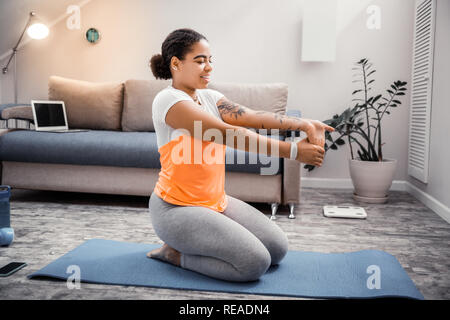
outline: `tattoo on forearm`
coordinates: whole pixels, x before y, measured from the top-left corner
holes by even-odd
[[[246,107],[240,105],[232,102],[226,99],[223,99],[218,106],[219,113],[224,117],[225,116],[234,117],[236,119],[246,113]],[[280,128],[284,121],[290,120],[299,121],[299,118],[292,117],[276,113],[259,110],[260,111],[255,111],[255,114],[262,115],[266,115],[272,117],[280,123]],[[300,125],[289,126],[280,130],[283,131],[300,130]],[[265,129],[264,125],[262,122],[261,125],[262,129]],[[270,127],[266,128],[270,130]]]
[[[225,100],[219,104],[218,109],[221,115],[225,115],[229,114],[231,118],[232,117],[234,116],[236,120],[237,119],[239,115],[240,116],[245,113],[245,109],[241,106],[239,104],[233,103],[227,100]]]

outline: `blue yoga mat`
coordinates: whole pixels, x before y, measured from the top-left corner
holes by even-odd
[[[177,289],[270,295],[318,298],[361,298],[398,297],[420,299],[424,298],[394,256],[380,250],[368,250],[346,253],[325,253],[294,251],[289,251],[278,266],[273,266],[258,280],[244,283],[223,281],[146,257],[146,253],[161,246],[161,244],[150,244],[130,243],[92,238],[42,269],[28,276],[29,278],[44,277],[66,279],[73,274],[73,269],[67,268],[72,265],[79,266],[81,282],[99,283],[103,284],[144,286]]]

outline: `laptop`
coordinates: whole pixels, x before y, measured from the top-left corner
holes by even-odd
[[[78,129],[69,129],[68,126],[66,113],[65,106],[63,101],[53,101],[35,100],[31,100],[33,114],[35,126],[35,130],[38,131],[55,132],[59,133],[66,132],[79,132],[88,131],[90,130]]]

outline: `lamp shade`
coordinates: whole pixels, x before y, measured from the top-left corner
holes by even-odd
[[[47,37],[49,33],[49,31],[48,27],[41,23],[35,23],[31,25],[30,25],[27,30],[27,33],[31,38],[36,39],[42,39]]]

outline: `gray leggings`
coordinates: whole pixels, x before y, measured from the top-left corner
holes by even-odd
[[[152,225],[158,237],[168,245],[181,253],[181,267],[218,279],[239,282],[256,280],[267,271],[270,265],[278,264],[286,255],[288,248],[288,238],[277,224],[266,217],[263,213],[243,201],[227,195],[228,199],[228,208],[222,213],[200,206],[180,206],[171,204],[163,200],[153,192],[149,201],[149,208]]]

